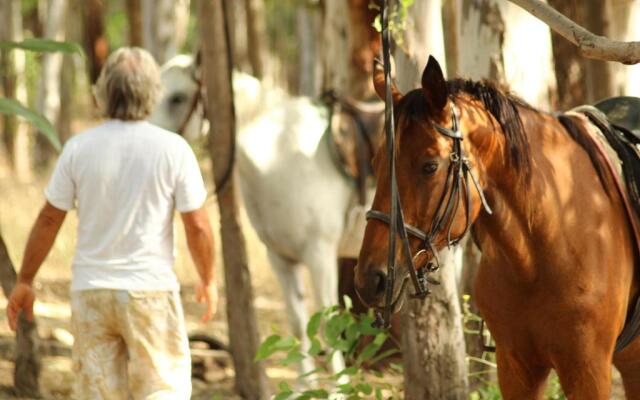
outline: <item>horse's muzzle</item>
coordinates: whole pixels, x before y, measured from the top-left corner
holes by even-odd
[[[360,271],[360,266],[357,266],[355,283],[356,291],[361,300],[369,307],[378,306],[383,304],[387,281],[387,273],[383,267],[369,266]]]

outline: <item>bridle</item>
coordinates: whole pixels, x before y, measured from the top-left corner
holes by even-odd
[[[196,89],[189,105],[189,109],[187,113],[183,119],[176,132],[181,136],[184,136],[185,131],[188,124],[191,119],[194,115],[198,107],[198,104],[201,104],[203,108],[203,115],[201,121],[201,130],[202,128],[202,124],[206,116],[205,102],[203,96],[203,84],[202,79],[196,76],[194,71],[192,79],[196,85]]]
[[[472,170],[470,161],[462,147],[463,135],[459,128],[459,123],[455,106],[452,101],[451,110],[452,128],[447,128],[434,123],[434,127],[438,133],[453,140],[453,146],[452,151],[449,155],[449,163],[446,180],[428,231],[403,222],[400,232],[404,257],[408,260],[407,271],[400,290],[395,300],[393,298],[393,287],[395,283],[395,268],[387,273],[387,283],[392,289],[387,291],[384,314],[389,315],[401,298],[406,287],[407,275],[411,280],[415,289],[414,298],[423,298],[431,292],[427,287],[428,283],[436,284],[438,282],[427,277],[427,272],[436,272],[439,268],[439,263],[434,245],[434,241],[438,235],[446,230],[446,242],[448,247],[457,245],[462,239],[470,228],[472,221],[470,217],[471,199],[470,180],[478,193],[483,207],[488,214],[493,213]],[[464,204],[465,226],[463,233],[452,239],[452,230],[461,200]],[[374,219],[390,225],[391,219],[390,215],[380,211],[371,209],[366,214],[367,219]],[[420,241],[421,245],[416,254],[411,256],[407,233]],[[432,254],[435,264],[430,259],[426,264],[416,268],[415,263],[416,259],[427,251]],[[397,185],[392,190],[391,196],[398,196]],[[402,231],[406,232],[403,236]]]
[[[390,316],[403,296],[409,277],[413,284],[415,291],[412,295],[413,298],[424,298],[431,292],[426,285],[438,283],[428,277],[426,273],[438,270],[439,264],[434,246],[434,238],[446,229],[447,246],[455,245],[463,238],[471,224],[470,212],[471,206],[471,194],[469,186],[469,175],[478,193],[486,213],[493,213],[471,168],[471,164],[462,147],[463,134],[460,130],[455,104],[451,100],[451,112],[452,128],[447,128],[434,124],[435,129],[441,134],[453,140],[453,149],[449,156],[449,165],[443,189],[431,223],[430,229],[426,231],[405,223],[397,185],[395,166],[395,136],[392,92],[391,85],[389,13],[387,1],[383,1],[381,9],[382,48],[385,88],[385,130],[390,177],[390,214],[377,210],[369,210],[366,215],[367,219],[374,219],[389,225],[388,253],[385,292],[385,304],[381,314],[379,310],[376,311],[376,324],[386,328],[390,326]],[[396,236],[400,237],[403,256],[407,263],[407,272],[404,277],[397,297],[393,299],[396,279]],[[464,201],[466,224],[464,231],[457,238],[451,239],[451,231],[461,200]],[[436,261],[435,265],[430,261],[416,269],[415,260],[426,251],[430,251],[432,256]],[[420,240],[421,246],[416,254],[412,257],[408,234]]]

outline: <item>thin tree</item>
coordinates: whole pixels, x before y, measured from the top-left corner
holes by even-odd
[[[141,0],[126,0],[126,6],[129,29],[129,42],[131,46],[135,46],[140,47],[143,45],[143,33],[142,35],[143,26],[142,17]]]
[[[90,80],[91,83],[95,83],[110,51],[106,35],[104,18],[105,8],[104,2],[100,0],[87,0],[82,2],[83,6],[84,42],[85,51],[87,58]]]
[[[224,0],[201,0],[198,16],[198,22],[202,46],[202,71],[208,99],[207,116],[211,126],[209,150],[213,165],[215,181],[222,186],[217,188],[221,223],[221,236],[223,255],[230,345],[235,369],[235,386],[237,391],[244,399],[267,399],[269,395],[268,383],[263,365],[253,361],[259,345],[259,340],[245,240],[242,231],[238,211],[235,168],[228,169],[234,157],[235,116],[231,78],[231,66],[228,29],[226,24]]]
[[[256,78],[261,79],[265,77],[268,59],[267,61],[266,25],[264,5],[264,0],[245,0],[246,16],[247,42],[248,57],[252,68],[252,73]]]
[[[18,181],[26,182],[32,180],[32,159],[30,145],[28,125],[14,115],[9,114],[3,116],[4,130],[4,142],[14,174]],[[21,51],[9,50],[2,50],[0,68],[3,92],[5,97],[17,99],[23,105],[27,105],[27,91],[25,83],[25,53]],[[0,40],[19,42],[23,40],[22,29],[22,16],[20,0],[8,0],[0,2],[0,16],[3,22],[0,26]]]
[[[402,351],[404,364],[405,390],[405,398],[411,400],[463,400],[468,398],[465,343],[463,334],[461,312],[455,276],[455,265],[460,262],[460,248],[449,252],[440,260],[442,264],[439,278],[443,285],[432,288],[432,293],[423,301],[408,300],[402,311]],[[398,47],[394,55],[398,69],[396,80],[402,92],[418,87],[427,56],[431,54],[445,64],[443,29],[441,19],[442,4],[440,0],[416,0],[409,10],[408,15],[410,20],[404,33],[403,45]]]
[[[28,321],[22,312],[18,321],[16,337],[14,380],[14,393],[19,396],[32,397],[36,398],[40,397],[39,380],[41,365],[40,355],[38,347],[39,341],[37,330],[36,320]],[[0,282],[4,295],[8,298],[17,280],[17,273],[11,260],[5,243],[0,232]]]

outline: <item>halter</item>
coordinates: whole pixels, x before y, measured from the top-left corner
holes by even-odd
[[[434,246],[434,240],[440,233],[446,231],[447,247],[457,245],[469,229],[472,222],[470,217],[471,201],[471,192],[469,188],[469,176],[479,196],[483,207],[488,214],[493,213],[471,168],[471,164],[462,147],[463,135],[459,128],[459,124],[455,106],[452,101],[451,106],[452,128],[448,128],[434,124],[436,131],[442,135],[453,140],[453,147],[449,157],[449,164],[446,178],[442,192],[428,231],[424,230],[403,222],[402,211],[399,201],[399,193],[395,184],[391,185],[391,197],[397,199],[400,214],[398,232],[402,241],[403,254],[407,261],[407,271],[396,299],[393,299],[393,290],[396,280],[394,267],[388,268],[387,281],[387,290],[385,294],[385,304],[382,317],[377,313],[378,321],[383,323],[385,327],[389,325],[389,317],[396,305],[400,300],[406,287],[407,275],[412,281],[415,291],[410,297],[417,298],[423,298],[430,293],[427,283],[437,284],[438,282],[427,277],[427,273],[438,271],[439,263]],[[462,233],[457,238],[452,238],[452,228],[461,200],[464,204],[466,225]],[[368,211],[366,215],[367,219],[374,219],[392,226],[392,219],[390,215],[374,209]],[[416,269],[415,264],[417,257],[427,251],[431,252],[435,260],[435,264],[430,261]],[[407,233],[420,241],[421,245],[417,253],[412,257],[408,239]],[[388,250],[395,254],[395,245]]]

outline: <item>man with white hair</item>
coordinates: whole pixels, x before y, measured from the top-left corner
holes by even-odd
[[[72,267],[73,275],[71,289],[72,328],[75,339],[73,351],[75,378],[75,399],[189,399],[191,392],[191,362],[177,279],[173,270],[174,256],[173,221],[174,210],[180,211],[184,225],[188,246],[200,278],[196,291],[196,300],[208,303],[202,321],[208,321],[215,311],[217,298],[213,269],[213,237],[208,217],[204,207],[206,192],[195,155],[183,138],[144,121],[152,111],[159,93],[160,81],[158,66],[147,51],[137,48],[123,48],[115,51],[108,59],[95,86],[96,99],[107,121],[74,137],[67,142],[45,191],[46,201],[36,220],[27,243],[17,283],[10,297],[7,310],[10,327],[15,330],[19,313],[23,310],[28,320],[33,317],[34,292],[32,285],[35,275],[46,257],[68,210],[76,208],[78,213],[77,244]]]

